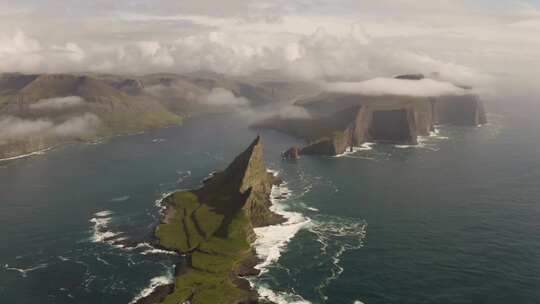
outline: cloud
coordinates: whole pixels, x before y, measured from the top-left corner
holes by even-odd
[[[44,133],[48,132],[54,125],[50,120],[45,120],[41,119],[35,120],[27,120],[12,116],[8,116],[6,117],[0,118],[0,139],[18,139],[33,136]]]
[[[63,137],[77,137],[89,135],[93,134],[101,123],[100,119],[95,114],[89,113],[83,114],[83,115],[71,118],[53,127],[51,131],[54,134]]]
[[[84,99],[78,96],[70,96],[66,97],[58,98],[42,99],[35,103],[30,105],[30,109],[41,110],[58,110],[66,108],[71,108],[80,106],[84,104]]]
[[[72,138],[94,134],[101,122],[99,118],[94,114],[90,113],[86,113],[80,116],[70,118],[63,122],[56,124],[52,121],[48,119],[38,119],[34,120],[21,118],[13,116],[8,116],[0,117],[0,140],[13,140],[28,139],[34,137],[57,137]]]
[[[222,88],[213,88],[211,92],[206,96],[202,98],[201,102],[206,105],[213,106],[231,108],[250,106],[250,101],[243,97],[236,97],[232,92]]]
[[[389,95],[424,97],[428,97],[446,95],[461,95],[466,93],[467,91],[452,84],[452,83],[436,81],[431,79],[415,80],[404,80],[389,78],[376,78],[367,81],[351,83],[352,82],[331,83],[326,86],[327,91],[336,92],[358,94],[374,96]]]
[[[246,76],[261,70],[275,70],[285,78],[333,81],[360,81],[372,78],[407,73],[439,73],[442,80],[479,87],[500,88],[499,83],[507,81],[501,74],[514,78],[529,79],[535,77],[540,66],[537,55],[540,51],[539,11],[534,5],[516,1],[489,3],[485,1],[447,0],[269,0],[179,1],[165,0],[157,2],[120,0],[114,1],[69,2],[60,0],[24,1],[0,6],[0,72],[86,72],[125,73],[184,72],[203,70]]]

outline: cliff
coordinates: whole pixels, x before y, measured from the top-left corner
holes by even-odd
[[[301,150],[300,154],[331,155],[338,155],[343,153],[349,148],[367,142],[374,142],[411,145],[417,145],[419,136],[427,136],[434,130],[434,126],[439,124],[444,125],[476,126],[487,123],[486,115],[483,104],[479,97],[473,94],[450,96],[424,97],[396,96],[392,95],[374,96],[329,92],[325,92],[315,96],[297,101],[296,105],[305,108],[311,115],[312,119],[289,119],[273,118],[254,124],[255,128],[275,129],[306,141],[308,145]],[[420,75],[403,75],[397,77],[406,81],[413,81],[421,79]]]
[[[188,263],[186,271],[176,276],[173,292],[158,300],[162,303],[183,303],[189,299],[192,303],[255,303],[258,296],[241,277],[258,273],[251,267],[257,263],[250,244],[256,238],[252,228],[284,222],[282,217],[270,211],[270,190],[277,181],[272,174],[268,173],[263,160],[263,146],[258,136],[246,150],[239,155],[224,171],[214,174],[199,190],[176,192],[165,199],[167,209],[163,221],[156,229],[155,234],[159,241],[160,246],[186,255]]]
[[[428,135],[434,128],[433,121],[429,115],[430,111],[429,103],[426,99],[426,103],[416,103],[405,101],[385,101],[346,108],[336,113],[325,116],[317,116],[310,119],[272,119],[253,125],[253,127],[274,129],[305,140],[309,144],[301,150],[299,154],[310,155],[338,155],[346,152],[349,148],[360,145],[366,142],[379,142],[412,145],[417,144],[417,136],[422,135]]]

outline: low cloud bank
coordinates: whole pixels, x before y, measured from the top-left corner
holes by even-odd
[[[250,105],[250,101],[243,97],[239,97],[235,96],[232,92],[222,88],[214,88],[210,93],[201,100],[202,103],[211,106],[223,107],[228,108],[245,107]]]
[[[84,104],[84,99],[78,96],[70,96],[66,97],[58,98],[43,99],[29,106],[31,109],[40,110],[58,110],[67,108],[71,108],[80,106]]]
[[[326,85],[326,89],[331,92],[335,92],[367,95],[371,96],[392,95],[406,96],[423,97],[429,97],[445,95],[464,95],[467,91],[448,82],[443,82],[430,79],[416,80],[405,80],[390,78],[377,78],[361,82],[348,82],[330,83]]]
[[[0,117],[0,140],[22,140],[34,137],[61,137],[70,138],[90,135],[96,132],[97,128],[101,122],[99,118],[95,114],[89,113],[85,113],[85,114],[71,118],[63,122],[56,124],[52,121],[48,119],[35,119],[37,120],[24,119],[13,116],[8,116]]]

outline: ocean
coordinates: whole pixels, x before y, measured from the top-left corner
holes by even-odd
[[[146,243],[160,217],[160,199],[172,190],[196,188],[213,171],[222,169],[260,133],[264,143],[267,166],[286,182],[273,190],[275,211],[284,214],[288,220],[284,225],[257,229],[256,250],[262,259],[260,276],[249,280],[262,296],[277,303],[343,303],[347,304],[414,303],[540,303],[540,123],[533,117],[509,114],[489,114],[490,125],[474,128],[441,126],[417,147],[382,145],[365,145],[338,157],[303,157],[297,161],[281,161],[280,152],[301,142],[278,132],[248,129],[245,120],[231,115],[209,116],[190,119],[184,125],[134,135],[114,137],[101,142],[70,144],[32,157],[0,162],[0,303],[128,303],[173,278],[172,267],[180,258],[152,247]],[[122,247],[119,239],[134,244],[134,248]]]

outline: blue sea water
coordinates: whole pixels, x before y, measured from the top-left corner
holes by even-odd
[[[275,207],[289,218],[289,224],[257,231],[261,237],[257,249],[266,262],[261,276],[251,280],[263,296],[281,303],[540,303],[540,124],[532,117],[490,114],[490,125],[478,128],[440,127],[438,134],[424,139],[420,147],[401,147],[378,145],[339,157],[304,157],[297,161],[282,161],[278,152],[301,142],[276,132],[251,130],[241,119],[225,115],[194,118],[184,125],[135,135],[111,138],[100,143],[68,145],[34,157],[0,163],[0,303],[128,303],[150,286],[165,282],[172,277],[172,265],[180,258],[156,250],[145,244],[159,218],[159,198],[172,190],[194,188],[214,170],[222,169],[261,132],[268,167],[278,172],[286,184],[276,191]],[[134,250],[113,244],[122,238],[138,245]]]

